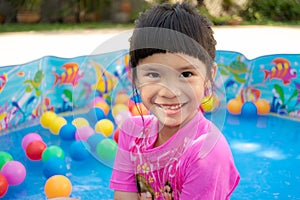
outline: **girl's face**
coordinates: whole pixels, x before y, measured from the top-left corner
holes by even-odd
[[[161,124],[170,128],[175,128],[185,124],[197,113],[200,104],[203,98],[206,72],[206,68],[202,62],[198,59],[184,54],[174,53],[158,53],[140,60],[139,64],[136,69],[137,71],[137,77],[135,83],[140,93],[144,105],[157,117]]]

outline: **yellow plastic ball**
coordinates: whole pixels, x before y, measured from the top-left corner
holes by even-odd
[[[83,127],[86,126],[90,126],[88,121],[84,118],[78,117],[80,118],[77,118],[73,119],[72,124],[77,128]]]
[[[258,114],[263,115],[265,115],[269,113],[270,111],[270,104],[267,100],[261,99],[260,99],[256,101],[255,104],[256,105]]]
[[[201,108],[202,108],[204,112],[212,112],[217,108],[219,104],[219,100],[218,100],[217,96],[213,95],[212,96],[206,97],[204,97],[202,101]]]
[[[72,191],[72,186],[71,182],[66,176],[60,175],[55,175],[53,176],[52,176],[48,179],[47,180],[44,186],[44,192],[48,199],[54,198],[65,197],[69,197]]]
[[[106,119],[103,119],[99,121],[95,124],[95,130],[97,133],[101,133],[105,136],[108,137],[113,133],[114,129],[114,125],[110,120]]]
[[[243,105],[241,101],[237,99],[233,99],[229,100],[227,104],[227,108],[228,112],[234,115],[236,115],[241,114],[241,110]]]
[[[48,111],[44,112],[41,116],[40,121],[41,126],[45,128],[49,128],[49,124],[57,117],[56,113],[55,113],[52,111]]]
[[[113,106],[112,111],[113,116],[116,116],[120,111],[125,110],[129,110],[128,106],[127,106],[124,104],[117,104]]]
[[[62,117],[58,116],[49,124],[49,128],[52,134],[53,133],[54,135],[58,135],[61,128],[63,126],[68,123],[67,122],[63,117]]]

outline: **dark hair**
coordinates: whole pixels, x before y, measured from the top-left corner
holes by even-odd
[[[135,68],[138,64],[140,59],[142,59],[157,53],[164,53],[168,52],[179,53],[183,53],[200,59],[207,67],[208,79],[211,80],[210,68],[212,68],[216,50],[215,48],[216,42],[213,36],[212,23],[204,16],[198,13],[197,9],[190,3],[185,2],[183,3],[170,4],[164,3],[166,4],[157,5],[141,14],[139,18],[135,22],[135,29],[130,40],[130,62],[131,68]]]

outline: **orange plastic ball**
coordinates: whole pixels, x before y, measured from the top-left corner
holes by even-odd
[[[105,101],[100,101],[102,102],[96,102],[94,105],[94,107],[97,107],[103,110],[103,112],[107,115],[109,113],[110,107]]]
[[[60,175],[53,175],[55,176],[51,176],[46,182],[44,187],[44,191],[48,199],[54,198],[65,197],[69,197],[72,191],[72,186],[71,182],[66,176]]]
[[[145,107],[143,103],[138,103],[132,107],[131,112],[133,116],[137,116],[150,114],[149,113],[149,112],[147,108]]]
[[[270,111],[270,103],[267,101],[263,99],[260,99],[256,101],[255,104],[256,105],[258,114],[263,115],[265,115],[269,113]]]
[[[243,105],[241,101],[236,99],[233,99],[229,100],[227,104],[227,108],[228,112],[234,115],[242,114],[241,113],[242,105]]]
[[[129,103],[130,98],[126,93],[122,92],[118,93],[120,94],[117,94],[115,101],[115,104],[123,104],[128,105],[128,101]]]

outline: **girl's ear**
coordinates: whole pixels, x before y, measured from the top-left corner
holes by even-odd
[[[215,79],[217,72],[218,67],[216,62],[215,61],[211,70],[212,79],[215,80]]]

